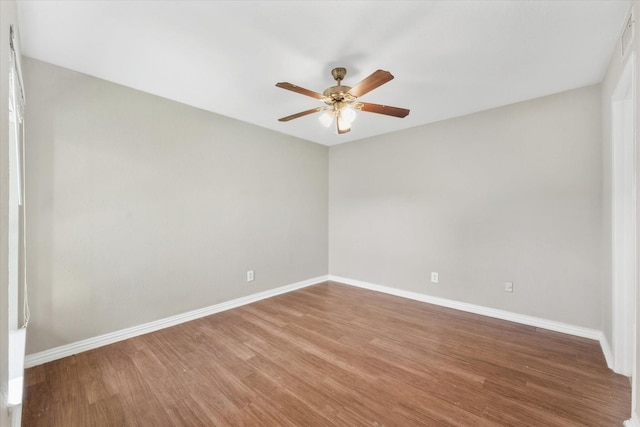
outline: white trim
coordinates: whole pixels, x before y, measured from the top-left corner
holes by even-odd
[[[66,357],[137,336],[173,326],[213,314],[235,308],[264,299],[327,281],[329,277],[325,275],[258,293],[177,315],[140,325],[57,347],[36,353],[27,355],[25,359],[25,367],[28,368]]]
[[[640,427],[640,418],[634,413],[630,419],[625,421],[624,424],[625,427]]]
[[[601,332],[600,343],[607,365],[612,371],[614,367],[614,361],[613,352],[610,344],[605,334]]]
[[[633,8],[631,7],[625,20],[625,24],[623,28],[622,33],[620,36],[621,56],[621,61],[624,61],[628,52],[630,51],[630,48],[633,44],[635,29],[635,22],[634,17]]]
[[[21,427],[22,404],[18,404],[20,405],[10,406],[8,409],[9,416],[10,420],[10,427]]]
[[[8,357],[9,377],[9,383],[7,400],[8,404],[12,406],[21,404],[23,399],[23,390],[24,368],[25,353],[26,331],[25,327],[20,329],[9,331],[9,353]]]
[[[400,289],[332,275],[329,275],[329,280],[366,289],[432,304],[481,315],[527,325],[581,337],[596,340],[600,342],[604,339],[602,332],[597,330],[577,326],[545,319],[520,314],[492,308],[456,301]]]
[[[635,129],[635,87],[634,83],[635,53],[632,53],[621,75],[611,98],[612,148],[611,212],[612,224],[612,320],[612,349],[614,371],[627,376],[631,376],[634,362],[635,334],[636,251],[636,200]]]

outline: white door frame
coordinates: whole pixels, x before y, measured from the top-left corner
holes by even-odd
[[[636,265],[636,179],[635,114],[635,54],[631,55],[625,66],[611,99],[612,115],[612,264],[612,287],[613,347],[614,371],[628,376],[632,376],[635,357]]]

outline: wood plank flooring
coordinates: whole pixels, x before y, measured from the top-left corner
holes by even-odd
[[[620,426],[630,415],[630,380],[609,371],[597,342],[417,302],[335,283],[327,282],[26,370],[26,381],[23,426],[91,427],[96,426],[372,426]]]

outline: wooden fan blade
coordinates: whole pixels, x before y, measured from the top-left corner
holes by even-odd
[[[394,78],[394,77],[390,72],[382,70],[377,70],[369,76],[357,84],[347,92],[357,98],[386,83]]]
[[[278,87],[311,97],[318,99],[325,99],[324,95],[298,86],[287,82],[280,82],[275,85]]]
[[[330,107],[327,106],[323,106],[325,107],[319,107],[308,110],[301,112],[288,116],[278,119],[278,121],[283,122],[285,122],[301,117],[318,112],[326,110]]]
[[[363,103],[361,102],[354,105],[354,109],[362,111],[375,113],[387,115],[402,118],[406,117],[411,110],[402,108],[383,105],[370,103]]]

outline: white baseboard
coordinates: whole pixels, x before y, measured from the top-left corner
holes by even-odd
[[[477,305],[456,301],[400,289],[384,286],[362,281],[331,275],[329,275],[329,280],[384,293],[432,304],[490,317],[527,325],[599,341],[602,343],[605,339],[601,331],[535,317]],[[609,357],[606,362],[609,364]]]
[[[610,369],[615,371],[614,366],[614,361],[613,352],[608,340],[607,340],[606,336],[602,333],[601,332],[600,343],[607,365]]]
[[[281,294],[327,281],[329,277],[325,275],[258,293],[177,315],[125,329],[57,347],[36,353],[27,355],[25,359],[25,369],[35,366],[83,352],[137,336],[173,326],[213,314],[238,307]]]
[[[10,421],[10,427],[21,427],[21,425],[22,403],[18,405],[12,406],[8,408],[8,410]]]
[[[608,365],[611,369],[613,361],[611,349],[607,340],[601,331],[581,327],[492,308],[446,299],[343,277],[331,275],[326,275],[288,285],[181,314],[69,344],[27,355],[25,359],[25,368],[28,368],[144,334],[152,332],[237,307],[316,284],[329,280],[366,289],[432,304],[545,329],[599,341]]]
[[[640,417],[636,414],[634,413],[630,419],[624,422],[624,426],[627,427],[640,427]]]
[[[9,405],[18,405],[22,403],[23,399],[24,368],[25,354],[26,332],[25,327],[19,329],[9,331],[9,350],[8,359],[9,377],[7,401]]]

